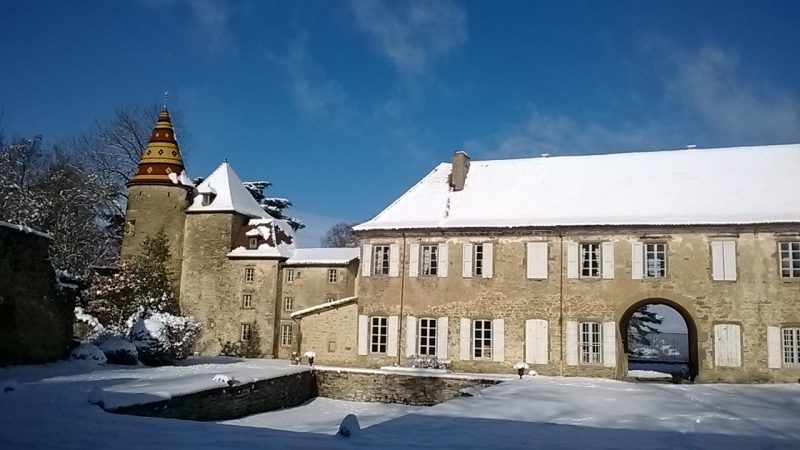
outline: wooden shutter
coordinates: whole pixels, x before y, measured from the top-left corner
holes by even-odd
[[[631,248],[631,255],[632,265],[631,269],[632,273],[632,279],[643,279],[644,271],[644,265],[643,261],[644,251],[644,247],[643,243],[639,242],[633,242]]]
[[[579,249],[578,243],[572,242],[567,242],[567,278],[579,278],[579,268],[578,255]]]
[[[725,279],[724,268],[724,260],[723,245],[722,241],[711,241],[712,265],[712,279],[717,281]]]
[[[393,357],[398,355],[398,334],[399,316],[388,316],[387,339],[387,356]]]
[[[473,273],[473,244],[469,243],[463,244],[462,265],[462,277],[467,278],[472,277]]]
[[[527,279],[548,279],[548,242],[531,242],[527,244]]]
[[[465,318],[461,318],[460,321],[460,359],[465,361],[471,359],[471,337],[472,333],[471,326],[471,319]]]
[[[494,362],[502,362],[505,360],[504,355],[504,319],[494,319],[492,322],[492,358]]]
[[[717,324],[714,326],[715,358],[715,364],[719,367],[741,367],[741,341],[740,326],[737,324]]]
[[[483,246],[483,278],[493,278],[493,243],[484,243]]]
[[[767,326],[767,339],[768,361],[768,368],[781,368],[782,366],[781,331],[780,327],[772,326]]]
[[[369,320],[368,316],[364,315],[358,315],[358,355],[368,355],[368,341],[369,335],[368,331],[369,325]]]
[[[613,279],[615,266],[614,259],[614,246],[612,242],[603,242],[601,245],[602,269],[602,275],[601,273],[603,279]]]
[[[736,242],[731,240],[722,242],[723,252],[724,279],[728,281],[734,281],[737,279],[736,246]]]
[[[566,363],[573,366],[578,365],[578,322],[574,321],[566,321]]]
[[[615,322],[603,322],[602,337],[603,367],[616,367],[616,327]]]
[[[525,362],[532,364],[547,364],[549,361],[549,346],[548,321],[541,319],[528,319],[525,325]]]
[[[448,243],[439,243],[438,246],[438,263],[437,272],[439,277],[444,278],[448,277],[448,267],[449,263],[448,250]]]
[[[417,318],[413,316],[406,316],[406,327],[405,331],[406,341],[406,357],[414,356],[417,352]]]
[[[367,277],[371,275],[372,267],[372,260],[373,244],[364,244],[362,248],[361,273],[362,277]]]
[[[419,272],[419,264],[420,244],[411,244],[409,252],[409,277],[417,277]]]
[[[399,277],[399,244],[390,244],[390,262],[389,273],[390,277]]]
[[[448,317],[439,317],[437,320],[437,326],[436,355],[439,360],[446,360],[448,357],[448,338],[449,322]]]

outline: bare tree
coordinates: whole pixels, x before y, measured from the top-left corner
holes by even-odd
[[[325,236],[321,240],[321,245],[324,247],[358,247],[359,244],[358,239],[353,232],[353,226],[356,224],[343,222],[334,225],[328,230]]]

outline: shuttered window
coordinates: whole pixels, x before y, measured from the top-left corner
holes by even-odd
[[[419,332],[418,355],[430,355],[432,356],[436,355],[437,341],[437,319],[433,318],[419,318]]]
[[[374,316],[370,318],[370,335],[369,339],[370,345],[370,353],[387,353],[388,333],[388,317],[380,317]]]
[[[492,357],[492,320],[473,320],[473,358],[479,359]]]
[[[596,322],[581,322],[579,325],[579,336],[580,364],[596,365],[602,363],[602,339],[601,324]]]
[[[800,278],[800,241],[793,242],[782,242],[779,244],[780,256],[780,272],[782,278]]]
[[[373,255],[372,259],[373,265],[373,275],[389,275],[390,271],[390,245],[375,245],[373,248]]]
[[[433,245],[420,245],[421,252],[421,256],[420,260],[421,266],[420,274],[424,276],[436,276],[438,272],[438,260],[439,256],[438,249],[439,247],[437,243]]]
[[[783,362],[785,367],[800,368],[800,328],[783,328],[782,332]]]

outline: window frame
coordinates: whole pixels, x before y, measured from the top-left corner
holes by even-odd
[[[438,332],[438,319],[430,317],[423,317],[418,319],[417,334],[417,355],[433,356],[437,356]]]
[[[472,250],[473,253],[472,258],[472,273],[473,277],[483,277],[485,268],[484,264],[485,260],[485,252],[484,243],[482,242],[480,243],[472,243]]]
[[[481,360],[491,360],[493,357],[493,346],[494,342],[493,329],[493,321],[489,319],[472,319],[471,352],[472,359]],[[482,331],[483,336],[479,336]],[[480,357],[478,354],[480,351]]]
[[[293,326],[290,324],[281,324],[281,346],[291,346],[293,342]],[[287,332],[288,329],[288,334]]]
[[[293,297],[291,296],[285,296],[284,299],[284,311],[292,311],[293,309]]]
[[[578,246],[578,269],[580,278],[591,279],[598,279],[602,278],[602,242],[580,242]],[[583,248],[589,248],[588,256],[591,256],[588,260],[586,259],[587,253]],[[592,247],[596,250],[592,251],[590,247]],[[590,274],[584,274],[586,270]],[[589,265],[585,267],[585,266],[588,261]]]
[[[438,276],[439,243],[435,244],[420,244],[419,251],[419,276],[426,277],[434,277]]]
[[[250,236],[249,238],[248,236],[248,249],[257,249],[258,247],[258,238],[254,236]]]
[[[800,327],[781,327],[781,355],[782,367],[795,369],[800,368]],[[787,346],[787,335],[791,336],[790,341],[790,345]]]
[[[579,365],[594,366],[603,366],[603,327],[601,322],[585,321],[578,324],[578,341]],[[590,338],[586,342],[586,336]]]
[[[642,261],[644,265],[642,269],[643,278],[648,279],[662,279],[668,277],[667,246],[666,242],[658,241],[656,242],[644,242],[642,247],[643,249]],[[658,261],[658,255],[663,254],[663,267],[657,270],[661,272],[661,274],[651,275],[651,274],[648,262],[652,259],[648,256],[652,253],[654,261]],[[656,247],[652,251],[648,249],[649,245]],[[663,248],[661,250],[657,249],[659,245]]]
[[[244,282],[247,283],[253,283],[255,280],[255,267],[246,267],[245,269]]]
[[[372,276],[390,276],[391,252],[391,244],[374,244],[372,252]]]
[[[369,353],[372,354],[385,355],[388,351],[388,316],[369,316]]]
[[[252,298],[252,294],[243,294],[242,297],[242,308],[247,309],[252,309],[253,307]]]
[[[338,270],[336,269],[328,269],[328,283],[330,284],[337,283],[338,281]]]
[[[800,281],[800,240],[782,240],[778,242],[778,263],[779,275],[782,280],[789,281]],[[787,246],[786,250],[783,246]],[[786,258],[784,258],[784,254],[786,254]]]
[[[285,281],[286,283],[290,283],[294,282],[295,278],[295,273],[293,268],[286,268],[285,271]]]
[[[240,323],[240,342],[250,342],[252,339],[252,328],[253,328],[251,323]]]

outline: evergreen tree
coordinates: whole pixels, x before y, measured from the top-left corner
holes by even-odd
[[[652,333],[657,334],[661,332],[657,325],[663,324],[663,318],[656,313],[649,310],[649,305],[644,305],[634,312],[629,321],[629,338],[638,343],[649,346],[651,342],[648,335]]]
[[[258,203],[271,217],[281,220],[286,220],[295,231],[304,228],[305,224],[297,218],[291,217],[285,214],[284,210],[292,206],[292,202],[285,198],[275,197],[267,197],[265,193],[266,189],[272,185],[267,181],[253,181],[251,182],[243,182],[244,187],[246,188]]]
[[[356,224],[343,222],[334,225],[328,230],[325,237],[321,239],[321,245],[324,247],[358,247],[359,243],[358,239],[353,232],[353,226]]]

